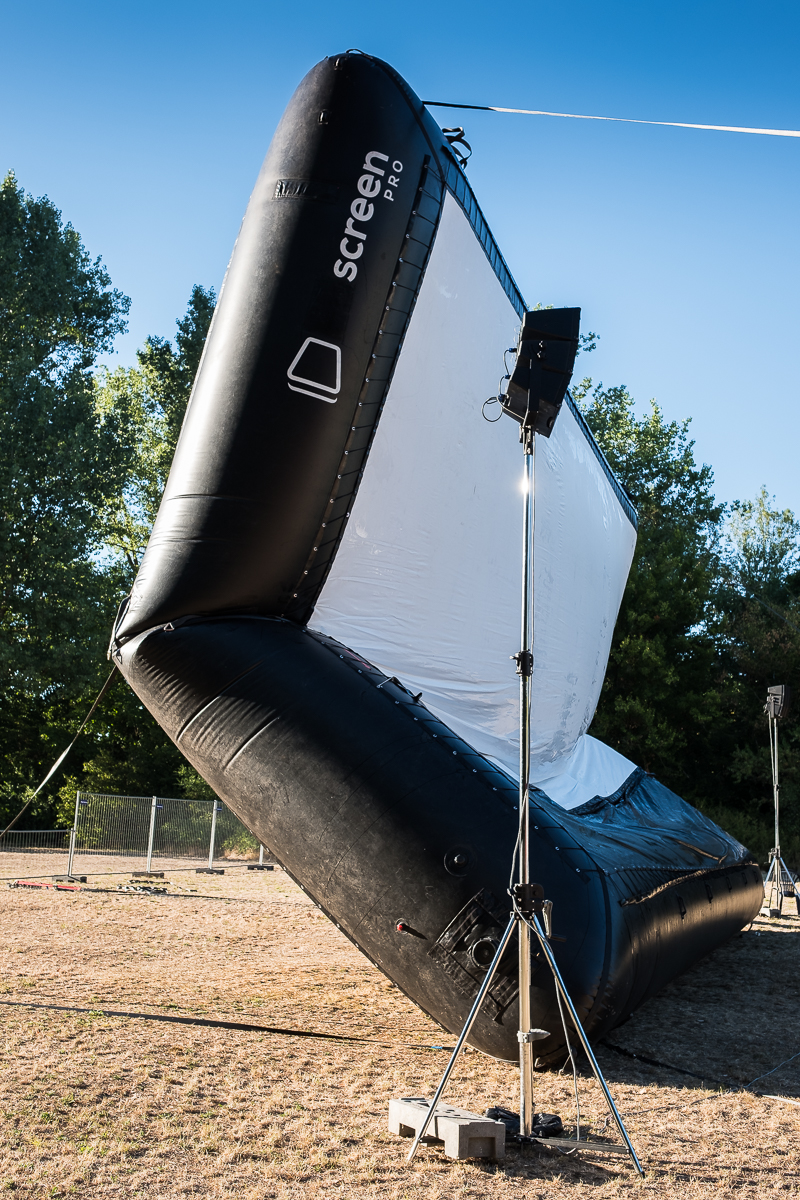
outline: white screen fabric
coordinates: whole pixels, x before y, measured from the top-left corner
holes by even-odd
[[[347,528],[309,626],[337,639],[403,683],[458,735],[517,779],[519,747],[518,678],[510,656],[519,650],[523,457],[516,422],[504,415],[495,425],[482,418],[482,403],[496,391],[505,349],[515,344],[520,321],[460,206],[448,192],[430,258]],[[536,438],[534,561],[534,666],[532,704],[532,783],[548,781],[547,794],[568,808],[616,790],[635,766],[585,733],[595,710],[606,667],[612,634],[635,544],[634,530],[578,420],[565,403],[550,438]]]

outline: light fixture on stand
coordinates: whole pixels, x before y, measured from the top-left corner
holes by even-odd
[[[780,795],[778,745],[778,722],[788,714],[791,698],[791,689],[784,685],[769,686],[764,711],[768,719],[774,805],[774,845],[770,852],[770,866],[764,883],[765,903],[771,917],[781,917],[784,897],[794,897],[800,915],[800,899],[793,875],[789,872],[781,856],[779,819],[780,815]]]
[[[516,362],[505,393],[496,398],[503,412],[518,421],[524,458],[522,565],[521,650],[513,656],[520,680],[520,742],[519,829],[512,870],[511,915],[434,1096],[416,1133],[408,1158],[412,1159],[434,1116],[450,1076],[516,927],[518,932],[519,970],[520,1140],[554,1144],[552,1139],[534,1135],[534,1043],[549,1036],[549,1031],[531,1028],[532,941],[536,940],[552,973],[561,1012],[567,1010],[637,1174],[645,1175],[576,1012],[550,946],[552,904],[546,900],[543,887],[531,880],[529,803],[531,686],[533,671],[533,543],[535,512],[535,457],[536,435],[550,437],[567,390],[577,354],[580,308],[536,310],[525,314],[516,351]],[[587,1147],[602,1152],[605,1144],[558,1138],[558,1148]],[[607,1150],[619,1153],[618,1146]]]

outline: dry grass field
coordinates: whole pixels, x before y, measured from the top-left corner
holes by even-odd
[[[800,1196],[800,1106],[780,1097],[800,1097],[800,1056],[754,1086],[777,1100],[735,1090],[800,1051],[797,985],[800,921],[788,912],[781,922],[761,921],[669,987],[608,1039],[619,1048],[695,1074],[680,1074],[601,1046],[598,1055],[648,1175],[640,1182],[624,1159],[575,1157],[511,1147],[506,1163],[454,1162],[428,1146],[407,1166],[408,1143],[386,1133],[388,1100],[395,1095],[431,1095],[448,1055],[436,1046],[453,1043],[374,969],[280,871],[260,873],[228,868],[224,877],[169,872],[166,895],[118,890],[125,877],[92,878],[81,892],[0,887],[0,999],[2,1063],[0,1086],[0,1191],[19,1197],[161,1198],[236,1197],[240,1200],[330,1196],[427,1200],[443,1197],[555,1200],[639,1196],[704,1198]],[[460,1063],[446,1099],[479,1112],[493,1103],[517,1109],[514,1069],[469,1051]],[[575,1124],[571,1079],[554,1072],[539,1075],[539,1106]],[[177,1017],[234,1022],[364,1039],[348,1041],[179,1023]],[[598,1087],[585,1073],[579,1082],[584,1118],[598,1134],[607,1114]],[[2,855],[2,875],[53,868]],[[106,1015],[108,1009],[141,1017]]]

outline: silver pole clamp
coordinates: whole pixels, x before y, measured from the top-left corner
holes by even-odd
[[[526,1031],[520,1030],[517,1033],[517,1037],[520,1044],[526,1044],[542,1040],[550,1036],[550,1032],[543,1029],[538,1028]]]

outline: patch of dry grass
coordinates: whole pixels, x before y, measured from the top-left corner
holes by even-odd
[[[743,1093],[711,1091],[717,1082],[747,1081],[800,1049],[794,982],[800,921],[761,922],[670,986],[608,1039],[621,1048],[699,1073],[707,1084],[600,1049],[602,1064],[648,1174],[641,1183],[623,1159],[577,1159],[511,1148],[506,1164],[453,1163],[434,1148],[422,1148],[412,1166],[404,1162],[409,1144],[386,1133],[388,1102],[393,1095],[431,1094],[448,1056],[430,1046],[453,1042],[379,974],[281,873],[228,872],[223,878],[173,874],[169,896],[87,890],[75,894],[0,889],[0,1009],[3,1074],[0,1084],[0,1190],[19,1197],[233,1197],[248,1200],[322,1195],[420,1200],[448,1197],[604,1198],[649,1194],[690,1199],[800,1196],[800,1107]],[[479,1111],[494,1103],[517,1109],[515,1069],[470,1051],[463,1059],[447,1095],[451,1102]],[[195,1016],[364,1037],[365,1043],[335,1042],[104,1016],[109,1007],[150,1014]],[[538,1106],[572,1120],[571,1080],[554,1072],[538,1076]],[[800,1058],[759,1084],[765,1092],[800,1097]],[[606,1109],[595,1082],[584,1076],[580,1084],[585,1117],[598,1132],[605,1122]],[[56,1010],[48,1005],[90,1009],[84,1013]],[[89,884],[117,888],[118,878]]]

